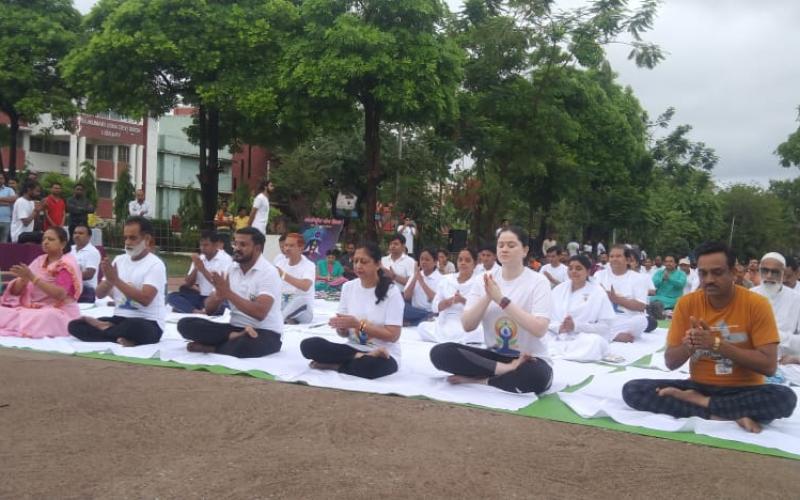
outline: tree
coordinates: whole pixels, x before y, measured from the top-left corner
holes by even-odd
[[[781,165],[785,167],[795,166],[800,167],[800,128],[788,136],[787,140],[779,145],[776,150],[775,153],[779,156]],[[798,107],[798,121],[800,121],[800,107]]]
[[[85,161],[81,163],[81,170],[78,182],[84,185],[86,199],[87,198],[93,206],[97,207],[97,193],[95,171],[94,165],[89,161]]]
[[[76,112],[72,100],[73,94],[62,79],[59,63],[68,52],[76,39],[81,17],[79,12],[73,8],[71,0],[4,0],[0,17],[0,52],[3,56],[0,72],[0,110],[8,116],[10,137],[8,143],[10,149],[8,171],[10,176],[14,176],[17,169],[17,141],[21,123],[37,123],[41,114],[50,113],[55,121],[66,128],[70,127],[69,120]]]
[[[248,118],[274,116],[276,112],[276,97],[273,91],[277,58],[281,53],[282,26],[290,24],[294,8],[287,0],[103,0],[92,9],[85,22],[86,38],[67,58],[64,65],[67,78],[83,91],[89,110],[113,109],[130,117],[161,116],[179,103],[195,106],[200,164],[198,178],[201,190],[204,222],[210,224],[216,212],[219,171],[218,151],[224,146],[223,139],[231,143],[236,135],[237,117]],[[222,116],[228,116],[227,128],[221,129]]]
[[[298,4],[303,33],[295,37],[287,48],[281,63],[280,72],[285,92],[294,107],[287,106],[287,113],[306,117],[312,109],[319,121],[334,129],[352,121],[346,118],[356,112],[363,116],[364,132],[364,172],[367,184],[364,215],[366,221],[373,221],[381,175],[381,123],[422,124],[454,119],[456,115],[456,87],[461,83],[463,54],[442,30],[446,9],[440,0],[308,0]],[[367,222],[367,238],[374,241],[376,237],[374,225]]]
[[[737,184],[719,193],[723,217],[729,228],[734,220],[733,229],[732,247],[740,261],[755,258],[759,259],[765,252],[778,251],[786,255],[791,255],[798,249],[795,226],[789,218],[786,203],[775,195],[759,187]]]
[[[203,213],[198,189],[194,189],[193,183],[190,183],[188,187],[182,192],[180,204],[178,210],[178,214],[181,221],[182,230],[197,229],[202,224],[203,218]]]
[[[114,198],[114,214],[115,218],[118,223],[124,222],[129,217],[129,203],[135,199],[135,190],[129,170],[126,166],[119,169]]]

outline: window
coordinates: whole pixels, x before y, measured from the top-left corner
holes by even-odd
[[[69,141],[59,140],[50,138],[50,139],[43,136],[31,136],[30,141],[30,151],[34,152],[65,156],[69,156],[70,150],[70,146]]]
[[[85,146],[85,158],[90,161],[94,161],[94,145],[92,144],[88,144],[88,142]]]
[[[97,154],[98,160],[113,160],[113,146],[107,145],[97,145]]]
[[[121,162],[129,162],[130,150],[131,149],[127,146],[118,146],[118,161]]]
[[[112,191],[113,183],[104,181],[96,181],[97,192],[98,198],[102,198],[111,199],[112,197]]]

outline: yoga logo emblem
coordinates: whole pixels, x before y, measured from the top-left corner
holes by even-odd
[[[495,324],[496,342],[495,350],[500,353],[516,354],[519,352],[515,349],[517,344],[518,327],[514,321],[506,317],[502,317],[497,320]]]

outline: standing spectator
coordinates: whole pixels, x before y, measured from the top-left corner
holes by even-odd
[[[573,239],[569,242],[567,244],[566,248],[568,255],[565,256],[567,257],[571,257],[577,255],[579,252],[580,246],[578,242]]]
[[[67,213],[69,214],[69,233],[71,237],[74,233],[75,227],[79,225],[84,225],[88,227],[88,214],[93,213],[95,209],[90,200],[85,195],[85,186],[80,183],[74,185],[73,196],[67,199],[66,206]]]
[[[542,251],[541,255],[544,256],[547,254],[547,250],[553,247],[557,246],[557,242],[556,237],[554,233],[548,233],[542,244],[541,249]]]
[[[145,199],[145,194],[143,189],[137,189],[136,192],[136,198],[129,203],[129,216],[139,216],[147,218],[152,218],[152,213],[149,204]]]
[[[20,236],[33,233],[35,221],[41,210],[41,204],[37,201],[41,191],[38,184],[27,181],[22,185],[22,196],[16,199],[13,206],[11,225],[11,239],[13,243],[19,242]],[[32,240],[25,238],[26,241],[34,241],[36,238]]]
[[[43,205],[45,218],[44,221],[44,230],[54,227],[62,227],[65,225],[66,211],[66,205],[65,200],[61,197],[62,187],[60,183],[54,182],[50,188],[50,194],[44,200]]]
[[[398,226],[397,233],[403,235],[405,239],[405,244],[407,251],[408,255],[413,257],[414,253],[414,239],[417,233],[416,225],[410,217],[406,216],[403,224]]]
[[[270,202],[268,197],[269,193],[273,191],[274,187],[271,181],[262,181],[259,186],[259,191],[254,200],[252,209],[249,218],[249,225],[253,227],[265,235],[267,234],[267,228],[269,217]]]
[[[247,207],[240,207],[236,217],[234,217],[234,230],[237,231],[246,227],[249,227],[249,216],[247,213]]]
[[[227,200],[222,200],[215,216],[214,223],[217,233],[221,239],[225,250],[227,253],[232,254],[231,233],[234,223],[233,218],[228,209],[228,204]]]
[[[15,190],[10,187],[5,185],[5,175],[0,172],[0,243],[5,243],[9,241],[10,230],[11,224],[12,208],[17,198]]]
[[[349,280],[354,279],[357,277],[354,271],[354,264],[353,260],[355,252],[355,243],[349,242],[345,245],[346,252],[339,257],[339,261],[342,266],[344,270],[344,277]]]

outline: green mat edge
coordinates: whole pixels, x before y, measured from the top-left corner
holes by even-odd
[[[475,405],[439,401],[424,397],[414,398],[453,404],[488,411],[586,426],[694,444],[795,460],[800,460],[800,456],[780,450],[688,432],[667,432],[618,423],[607,417],[584,419],[575,413],[555,394],[547,394],[528,406],[516,411],[501,410]],[[191,371],[205,371],[216,374],[229,375],[243,375],[265,380],[276,381],[275,377],[269,373],[258,370],[241,371],[217,365],[194,365],[156,359],[135,358],[102,353],[74,353],[76,357],[113,361],[139,365],[183,369]],[[579,384],[569,387],[565,392],[572,392],[588,384],[593,377],[591,376]],[[647,356],[634,363],[640,366],[649,360]],[[23,348],[21,349],[50,354],[64,354]],[[621,371],[625,367],[619,367]]]

